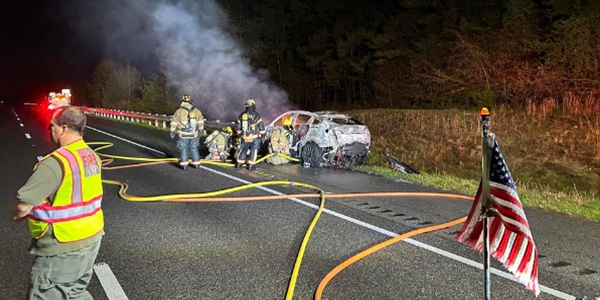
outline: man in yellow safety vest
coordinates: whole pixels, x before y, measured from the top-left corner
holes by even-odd
[[[30,287],[28,299],[92,299],[91,295],[86,290],[92,276],[94,263],[97,256],[104,231],[103,213],[101,206],[103,191],[101,176],[101,160],[83,140],[82,134],[86,124],[86,117],[82,110],[75,106],[59,107],[53,114],[49,127],[52,139],[60,147],[42,159],[35,167],[33,172],[25,184],[18,190],[17,199],[12,206],[12,215],[15,222],[27,218],[32,239],[30,251],[35,257],[30,276]]]

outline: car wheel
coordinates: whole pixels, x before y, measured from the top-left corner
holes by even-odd
[[[322,150],[316,143],[312,142],[308,142],[301,148],[301,165],[305,167],[320,167],[323,160],[323,155]]]

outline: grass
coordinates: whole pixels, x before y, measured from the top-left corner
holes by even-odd
[[[600,129],[600,107],[590,102],[565,101],[561,106],[549,100],[542,104],[529,106],[525,109],[515,109],[500,107],[491,111],[492,130],[495,134],[515,181],[519,195],[524,205],[573,216],[600,221]],[[370,127],[372,138],[371,154],[365,164],[357,169],[403,179],[421,184],[474,195],[481,175],[481,158],[480,131],[478,123],[478,111],[454,110],[363,110],[348,112]],[[423,173],[417,175],[401,174],[390,170],[385,156],[386,152]]]
[[[547,189],[532,189],[525,186],[519,186],[517,183],[517,190],[522,202],[526,206],[587,219],[596,221],[600,221],[600,202],[596,196],[590,193],[584,192],[558,192]],[[405,180],[426,186],[434,187],[469,195],[475,195],[479,182],[479,178],[467,179],[451,175],[444,175],[433,173],[409,174],[404,174],[393,171],[387,167],[383,167],[368,165],[357,167],[358,170],[366,172]]]
[[[516,184],[523,205],[600,222],[600,106],[593,101],[566,98],[560,105],[551,99],[536,105],[532,104],[524,109],[512,109],[505,106],[490,110],[492,123],[491,131],[495,133]],[[480,130],[478,122],[478,110],[421,110],[375,109],[347,112],[366,124],[371,131],[372,141],[371,153],[364,166],[356,168],[359,170],[402,179],[428,186],[474,195],[481,176],[481,159]],[[422,173],[417,175],[394,172],[389,168],[385,156],[387,152]],[[126,121],[133,124],[156,129],[152,124]]]

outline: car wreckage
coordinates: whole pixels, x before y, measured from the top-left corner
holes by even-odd
[[[349,167],[363,164],[368,155],[371,142],[371,136],[368,127],[349,115],[333,111],[325,111],[313,112],[302,110],[293,110],[284,113],[275,118],[272,122],[265,126],[267,133],[266,143],[270,143],[270,136],[274,128],[281,126],[290,131],[290,152],[291,156],[298,159],[303,167]]]

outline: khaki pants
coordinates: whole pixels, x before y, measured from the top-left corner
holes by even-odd
[[[93,272],[93,266],[100,247],[100,241],[94,244],[72,252],[51,256],[36,256],[30,274],[30,284],[29,299],[34,300],[89,299],[94,299],[86,289],[91,279]]]

